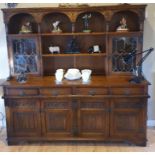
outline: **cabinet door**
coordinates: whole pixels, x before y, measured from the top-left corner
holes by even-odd
[[[40,69],[39,56],[40,55],[39,53],[38,38],[36,37],[30,37],[22,36],[24,37],[19,37],[9,38],[9,46],[12,48],[9,48],[10,52],[9,55],[11,60],[12,60],[10,64],[11,73],[12,75],[16,75],[22,72],[29,74],[38,74],[40,73]]]
[[[57,98],[50,99],[46,99],[42,101],[42,111],[41,113],[42,117],[43,135],[46,136],[52,136],[52,138],[57,137],[63,137],[71,135],[72,131],[72,117],[71,100],[68,98],[63,98],[55,97]]]
[[[135,139],[139,137],[140,139],[140,137],[144,139],[146,135],[146,99],[127,98],[124,98],[120,99],[113,99],[111,105],[111,112],[110,119],[111,117],[110,124],[110,136],[114,138],[130,138]]]
[[[6,101],[6,110],[7,124],[8,136],[14,136],[12,137],[21,136],[36,136],[40,135],[41,131],[40,118],[40,104],[37,100],[31,99],[9,99],[7,100]]]
[[[99,97],[88,97],[90,98],[86,98],[80,99],[80,106],[78,112],[78,120],[79,134],[81,137],[90,138],[96,138],[103,139],[108,136],[109,132],[109,123],[108,102],[106,99]]]
[[[119,74],[117,73],[126,74],[131,74],[131,73],[136,65],[139,61],[140,57],[140,55],[135,56],[134,54],[137,52],[140,52],[142,47],[141,48],[140,40],[143,39],[139,36],[123,35],[117,35],[119,36],[114,36],[110,37],[110,51],[111,59],[109,59],[110,73],[113,74]]]

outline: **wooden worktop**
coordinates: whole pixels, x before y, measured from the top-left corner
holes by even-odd
[[[63,79],[62,83],[56,83],[55,78],[54,76],[47,76],[45,77],[29,77],[26,83],[22,84],[18,83],[15,79],[11,79],[13,80],[3,82],[1,85],[8,87],[30,87],[28,86],[35,87],[68,87],[72,86],[89,87],[93,86],[100,87],[113,87],[117,86],[122,87],[126,86],[130,87],[134,87],[146,85],[148,85],[150,84],[146,81],[144,81],[139,84],[134,84],[129,82],[129,81],[131,78],[132,77],[128,77],[122,76],[123,77],[113,76],[92,76],[89,82],[88,83],[84,83],[83,84],[82,79],[70,81],[70,80]]]

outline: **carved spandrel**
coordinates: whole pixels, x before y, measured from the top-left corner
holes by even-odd
[[[73,23],[75,23],[77,18],[80,13],[81,12],[67,12],[66,15],[71,19],[69,20]]]
[[[103,14],[101,15],[104,15],[106,21],[111,21],[112,17],[114,13],[115,12],[113,12],[109,10],[110,11],[104,11],[100,12]]]
[[[110,31],[109,30],[109,27],[111,19],[112,19],[113,13],[112,11],[103,11],[101,12],[104,17],[106,21],[106,32]]]
[[[36,22],[39,24],[42,22],[43,14],[44,13],[42,13],[36,12],[38,13],[33,13],[33,17],[34,17]]]
[[[11,18],[12,17],[17,14],[15,13],[11,13],[13,14],[7,13],[5,13],[4,16],[3,20],[4,18],[4,23],[8,24]]]

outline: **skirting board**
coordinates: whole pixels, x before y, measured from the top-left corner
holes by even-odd
[[[150,127],[155,127],[155,120],[148,120],[147,122],[147,126]],[[0,121],[0,128],[3,127],[5,127],[6,126],[4,120],[3,123],[1,119]]]

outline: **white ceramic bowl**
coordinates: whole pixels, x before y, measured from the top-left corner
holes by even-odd
[[[72,68],[70,69],[68,69],[67,72],[64,77],[69,80],[76,80],[81,78],[81,74],[79,70],[80,69]]]
[[[67,72],[74,75],[80,72],[79,69],[73,68],[71,68],[67,70]]]

